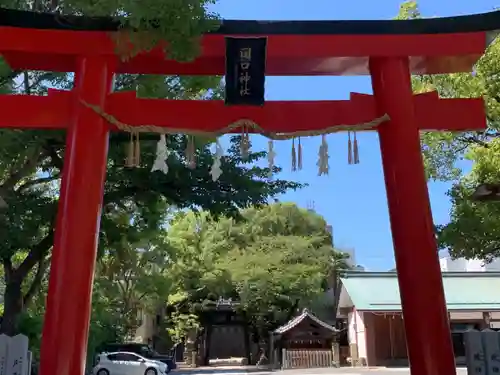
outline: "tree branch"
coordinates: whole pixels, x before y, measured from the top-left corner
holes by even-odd
[[[469,144],[467,145],[473,144],[477,144],[482,146],[483,147],[487,148],[489,147],[488,143],[480,139],[475,135],[466,135],[468,136],[464,136],[460,137],[462,142]]]
[[[58,155],[56,150],[51,142],[49,142],[42,148],[45,150],[45,154],[49,157],[51,158],[52,162],[53,165],[61,171],[62,171],[64,162],[62,158]]]
[[[21,71],[13,71],[11,72],[5,76],[0,78],[0,86],[3,86],[9,83],[13,80],[20,74],[21,74]]]
[[[45,237],[37,244],[30,249],[28,255],[17,269],[13,270],[11,275],[13,279],[16,279],[21,282],[35,266],[38,263],[46,257],[53,245],[54,239],[54,231],[55,220],[54,223]],[[105,204],[109,203],[118,198],[123,197],[122,193],[131,193],[138,188],[126,188],[120,191],[116,191],[104,195],[103,200]]]
[[[60,177],[60,174],[55,174],[55,175],[47,177],[40,178],[28,181],[20,186],[18,189],[20,192],[29,188],[36,185],[49,182],[56,180]]]
[[[36,89],[43,81],[47,80],[51,80],[49,79],[54,76],[54,73],[52,72],[45,72],[38,75],[29,86],[29,90]]]
[[[23,298],[23,306],[27,306],[31,301],[33,297],[38,291],[41,284],[46,271],[48,263],[45,258],[38,262],[38,266],[37,271],[31,284],[27,292]]]
[[[4,258],[2,261],[4,268],[4,279],[6,284],[9,283],[12,278],[13,268],[12,262],[10,258]]]
[[[14,172],[10,173],[10,177],[6,179],[2,186],[3,189],[8,190],[13,189],[16,184],[22,179],[26,177],[36,169],[36,167],[41,157],[40,151],[40,147],[38,146],[33,150],[32,154],[25,159],[23,164]]]
[[[13,273],[13,278],[17,279],[22,281],[34,267],[38,263],[46,257],[53,245],[54,237],[54,228],[52,227],[49,231],[47,235],[36,245],[31,248],[27,256],[21,264]]]

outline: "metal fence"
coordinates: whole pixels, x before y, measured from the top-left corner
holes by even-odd
[[[307,368],[336,367],[332,350],[298,350],[296,349],[292,350],[282,349],[282,369]]]

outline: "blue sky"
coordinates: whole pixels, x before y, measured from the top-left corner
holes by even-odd
[[[314,204],[314,208],[333,226],[335,245],[341,248],[355,249],[356,262],[364,265],[370,270],[381,271],[390,269],[394,266],[392,242],[378,138],[375,133],[363,133],[358,137],[360,148],[360,164],[353,166],[347,165],[347,134],[330,135],[328,139],[330,158],[330,175],[318,177],[316,164],[320,137],[303,140],[304,168],[301,172],[291,172],[291,142],[275,142],[276,162],[284,169],[281,178],[309,183],[309,188],[285,194],[281,199],[285,201],[292,201],[303,207]],[[396,15],[401,2],[396,0],[353,0],[347,1],[319,0],[220,0],[214,8],[224,19],[304,20],[369,19],[390,19]],[[266,83],[266,99],[271,100],[321,100],[348,99],[350,92],[372,93],[369,77],[268,77]],[[419,4],[422,14],[427,17],[459,15],[491,11],[498,4],[498,0],[420,0]],[[450,204],[445,194],[451,185],[442,183],[429,183],[432,210],[435,223],[442,224],[448,221]],[[268,141],[257,138],[252,146],[257,149],[265,149]]]

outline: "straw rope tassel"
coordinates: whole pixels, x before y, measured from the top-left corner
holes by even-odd
[[[302,152],[301,139],[299,136],[298,141],[298,169],[301,170],[302,170],[303,165],[302,162]]]
[[[188,168],[192,169],[196,168],[195,151],[194,137],[192,136],[188,136],[187,139],[187,144],[185,154],[187,164]]]
[[[246,161],[248,159],[249,153],[250,144],[248,128],[246,124],[242,126],[242,131],[240,145],[240,151],[242,159],[242,160]]]
[[[140,165],[141,158],[140,155],[140,145],[139,132],[136,132],[135,135],[134,151],[135,167],[139,167]]]
[[[245,126],[242,126],[242,130],[240,144],[240,154],[243,160],[244,158],[245,160]]]
[[[354,164],[358,164],[360,163],[359,158],[359,150],[357,138],[356,131],[353,131],[354,137],[353,148],[353,152]]]
[[[248,127],[245,127],[246,131],[245,132],[245,157],[248,159],[250,147],[250,144],[249,131]]]
[[[133,167],[139,167],[140,163],[140,150],[139,135],[139,131],[134,129],[131,133],[131,144],[129,147],[130,166]],[[138,84],[136,87],[136,96],[138,92]]]
[[[351,137],[351,131],[348,131],[348,163],[349,165],[353,164],[353,153]]]
[[[292,141],[292,149],[291,153],[292,159],[292,171],[296,171],[297,169],[297,158],[295,146],[295,138],[293,138]]]
[[[125,164],[125,166],[130,168],[134,166],[134,135],[131,131],[130,133],[130,138],[129,142],[127,146]]]
[[[190,138],[190,151],[191,159],[189,167],[192,169],[196,168],[196,158],[195,151],[196,153],[195,146],[195,138],[196,137],[192,136]]]
[[[270,179],[273,175],[274,165],[275,161],[276,153],[274,150],[274,145],[273,140],[269,140],[268,143],[268,167],[269,171],[268,176]]]
[[[319,176],[324,175],[328,175],[329,173],[329,162],[328,145],[326,139],[326,135],[322,134],[322,141],[319,150],[317,166],[318,166],[318,174]]]
[[[186,135],[186,147],[184,152],[185,160],[186,158],[186,163],[189,164],[190,158],[189,148],[190,146],[190,137],[192,136]]]
[[[138,132],[130,132],[130,140],[128,145],[126,161],[125,162],[126,167],[132,168],[133,167],[138,167],[140,163],[140,153],[139,136]]]

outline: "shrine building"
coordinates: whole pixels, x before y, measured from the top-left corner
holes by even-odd
[[[408,366],[408,361],[406,341],[397,276],[397,272],[348,272],[340,279],[342,283],[337,311],[337,319],[344,319],[347,323],[349,347],[341,347],[341,362],[353,362],[362,366]],[[463,333],[469,329],[500,328],[500,301],[497,296],[497,292],[500,288],[500,272],[443,272],[443,282],[452,335],[453,349],[457,365],[465,365],[465,350],[463,342]],[[429,302],[432,303],[432,291],[429,291]],[[426,275],[424,270],[422,277]]]

